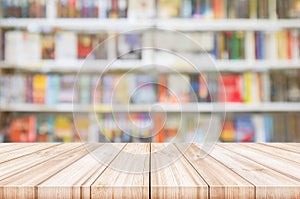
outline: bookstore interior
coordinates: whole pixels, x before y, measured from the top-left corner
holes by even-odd
[[[50,0],[1,0],[0,10],[0,142],[170,142],[174,140],[181,142],[202,142],[210,131],[219,131],[218,142],[300,142],[300,0]],[[190,60],[197,65],[196,69]]]

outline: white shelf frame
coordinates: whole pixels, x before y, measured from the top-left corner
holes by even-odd
[[[294,28],[300,28],[300,19],[195,19],[191,18],[183,19],[179,18],[167,19],[153,19],[137,20],[121,18],[122,19],[106,19],[90,18],[86,19],[82,18],[48,18],[40,19],[30,18],[26,19],[12,18],[2,18],[0,22],[0,28],[21,28],[34,29],[36,30],[44,28],[60,28],[65,30],[82,31],[114,31],[121,32],[135,29],[148,28],[154,28],[169,29],[181,31],[225,31],[229,30],[260,31],[276,31],[281,29]]]
[[[114,105],[114,109],[110,105],[100,104],[95,106],[91,105],[71,104],[44,105],[40,104],[13,104],[13,103],[5,105],[3,103],[0,107],[0,112],[47,112],[65,113],[80,112],[93,112],[100,113],[123,112],[163,112],[178,113],[182,112],[193,113],[211,113],[226,112],[247,113],[251,113],[255,112],[259,113],[272,112],[300,112],[300,103],[294,102],[271,102],[269,103],[253,103],[249,104],[245,103],[188,103],[180,105],[174,104],[166,104],[158,103],[151,105],[147,104],[141,105],[134,104],[126,105]]]
[[[82,60],[40,60],[42,61],[23,63],[14,63],[0,62],[0,70],[15,69],[31,72],[39,72],[43,73],[54,72],[60,73],[79,72],[79,71],[91,73],[98,72],[103,72],[109,63],[107,60],[90,60],[86,61]],[[199,69],[202,71],[212,72],[214,71],[227,72],[262,71],[274,70],[289,69],[300,69],[300,60],[234,60],[217,60],[215,61],[217,68],[212,68],[204,67]],[[137,70],[141,71],[149,69],[154,69],[159,70],[159,67],[150,67],[151,63],[147,63],[142,60],[117,60],[107,68],[107,72]],[[196,71],[193,68],[189,69],[185,67],[174,67],[177,71],[181,72],[192,73]],[[144,68],[143,66],[148,66]]]

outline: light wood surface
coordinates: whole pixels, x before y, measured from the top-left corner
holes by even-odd
[[[18,199],[27,198],[63,199],[68,198],[93,198],[216,198],[300,198],[300,144],[294,143],[290,144],[280,143],[269,144],[261,143],[218,143],[211,152],[202,159],[200,145],[195,144],[121,143],[116,144],[102,143],[89,144],[75,143],[64,144],[60,143],[19,143],[0,144],[0,198]]]

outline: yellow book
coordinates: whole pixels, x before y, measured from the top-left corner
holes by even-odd
[[[249,0],[249,14],[250,18],[257,18],[257,0]]]
[[[277,42],[278,46],[277,51],[278,55],[278,59],[287,59],[288,50],[287,47],[287,32],[285,31],[278,31],[276,37],[277,35]]]
[[[225,44],[225,40],[223,32],[218,32],[220,33],[216,33],[218,34],[218,39],[217,37],[218,41],[217,41],[218,43],[218,51],[219,59],[225,59],[226,57],[224,55]]]
[[[34,75],[33,80],[33,103],[36,103],[41,104],[45,103],[46,88],[47,80],[47,76],[42,74],[38,74],[40,75]]]
[[[244,94],[243,92],[244,98],[244,102],[246,103],[250,103],[252,102],[251,89],[252,81],[251,83],[252,77],[252,73],[250,72],[245,72],[243,76],[244,82],[243,80],[244,86]]]

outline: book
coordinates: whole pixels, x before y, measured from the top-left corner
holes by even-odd
[[[169,74],[167,78],[167,82],[168,88],[167,86],[168,96],[168,102],[173,103],[185,103],[190,101],[190,88],[189,81],[190,83],[189,77],[190,76],[186,75]]]
[[[180,13],[179,11],[181,6],[181,1],[179,0],[159,0],[157,5],[158,9],[157,14],[159,18],[163,18],[178,17]]]
[[[90,89],[91,85],[89,84],[91,84],[91,80],[89,76],[89,75],[84,74],[79,77],[79,87],[80,87],[78,92],[80,96],[80,98],[79,100],[81,104],[89,104],[91,101]]]
[[[219,80],[218,88],[219,86],[218,93],[218,98],[220,102],[242,102],[242,80],[240,76],[235,74],[222,74]]]
[[[220,137],[220,140],[224,142],[231,142],[235,141],[235,134],[234,121],[231,119],[227,119],[226,121],[225,119],[223,126]]]
[[[155,1],[153,0],[129,0],[128,3],[128,7],[127,16],[129,20],[143,19],[147,19],[152,18],[155,16]]]
[[[84,59],[92,52],[93,48],[92,43],[93,45],[93,35],[89,34],[80,34],[78,35],[77,48],[77,58],[80,59]]]
[[[36,140],[36,117],[32,116],[28,116],[24,117],[20,117],[14,118],[11,120],[9,131],[10,131],[10,141],[13,142],[35,142]]]
[[[118,35],[117,34],[116,40],[117,38],[117,57],[120,59],[141,59],[142,57],[141,58],[142,52],[141,54],[142,42],[142,35],[138,34],[122,34]]]
[[[53,115],[49,115],[39,114],[37,117],[37,136],[36,141],[39,142],[53,142],[54,140],[54,117]]]
[[[62,75],[60,81],[60,91],[58,97],[59,104],[60,103],[77,103],[78,101],[78,94],[76,91],[76,89],[74,89],[75,79],[74,75]]]
[[[84,114],[79,114],[81,115],[76,115],[74,121],[75,124],[74,125],[75,130],[74,135],[74,141],[77,142],[88,142],[89,140],[89,129],[90,121],[89,117],[88,117]]]
[[[41,43],[42,59],[54,59],[55,57],[55,40],[54,35],[50,33],[48,34],[46,33],[41,35]]]
[[[32,91],[33,103],[38,104],[44,104],[45,102],[46,94],[47,80],[47,76],[43,74],[37,74],[33,76],[32,89],[33,89]]]
[[[47,74],[47,81],[46,79],[47,84],[46,91],[46,95],[45,104],[48,105],[54,105],[59,103],[58,97],[60,93],[60,76],[58,75],[53,74],[49,74],[48,76]]]
[[[249,142],[254,141],[255,135],[255,129],[251,116],[247,115],[240,115],[235,118],[235,141],[238,142]]]
[[[72,123],[70,117],[69,117],[65,115],[58,115],[55,117],[54,124],[54,138],[55,142],[71,142],[73,139],[73,132]]]
[[[77,36],[74,32],[66,31],[60,31],[55,34],[55,59],[60,60],[76,60],[77,58]]]
[[[152,76],[148,75],[137,75],[135,80],[136,82],[136,86],[133,92],[129,92],[128,94],[133,94],[130,96],[131,98],[132,103],[137,104],[151,104],[156,102],[157,100],[156,88],[156,84],[155,80]]]

